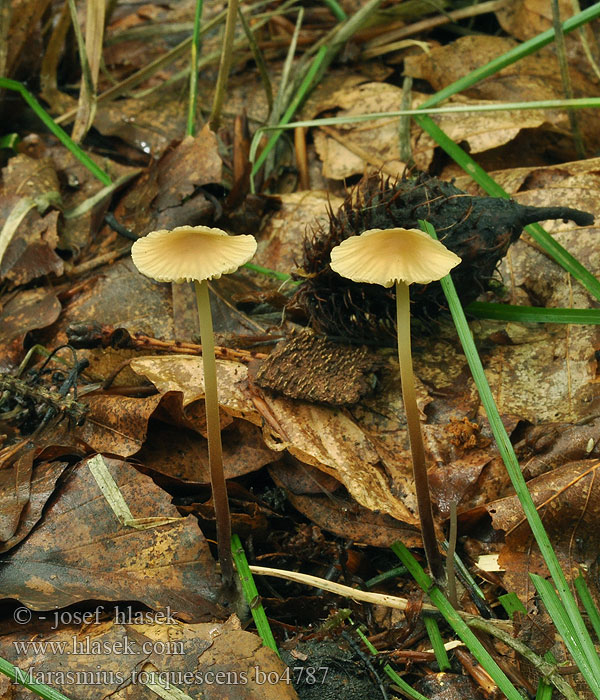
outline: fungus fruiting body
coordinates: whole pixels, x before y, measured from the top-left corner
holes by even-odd
[[[427,284],[444,276],[462,261],[459,257],[421,230],[394,228],[385,230],[373,229],[345,240],[331,251],[331,269],[340,275],[358,283],[376,284],[387,288],[395,286],[396,298],[396,320],[398,355],[400,367],[401,381],[413,467],[417,503],[425,552],[431,570],[437,581],[443,578],[442,560],[437,545],[429,489],[424,447],[417,404],[410,343],[410,306],[409,285],[413,283]]]
[[[303,260],[298,276],[302,281],[289,308],[304,310],[312,329],[319,334],[361,344],[393,344],[395,337],[395,303],[392,289],[376,285],[368,285],[341,278],[332,272],[329,263],[331,250],[345,240],[366,230],[395,228],[416,229],[421,219],[431,222],[443,244],[462,259],[463,263],[452,277],[463,305],[467,305],[488,289],[496,268],[511,244],[517,241],[527,224],[548,219],[569,219],[581,226],[592,225],[594,217],[584,212],[565,207],[544,207],[524,206],[514,201],[491,197],[472,196],[447,182],[422,174],[392,182],[379,175],[369,175],[350,192],[337,212],[330,211],[328,225],[314,227],[305,240]],[[432,320],[447,311],[445,297],[440,285],[435,283],[411,288],[412,317],[420,320],[425,327],[430,327]]]
[[[224,584],[230,585],[234,576],[230,545],[231,531],[229,508],[223,466],[213,329],[207,281],[230,273],[252,258],[258,245],[252,235],[230,236],[223,230],[201,226],[183,226],[170,230],[153,231],[133,244],[131,253],[134,264],[141,273],[160,282],[194,282],[195,286],[201,338],[203,362],[209,465],[217,532],[218,550]]]

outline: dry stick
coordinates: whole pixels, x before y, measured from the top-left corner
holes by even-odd
[[[558,60],[560,68],[563,92],[566,99],[573,99],[573,93],[567,61],[565,40],[560,15],[558,0],[551,0],[552,13],[553,19],[553,25],[555,32],[555,41]],[[585,158],[585,150],[580,130],[577,116],[574,110],[568,110],[568,114],[572,135],[577,153],[580,159]]]
[[[581,44],[589,64],[597,77],[600,81],[600,67],[594,58],[590,44],[586,35],[586,29],[589,34],[594,39],[593,31],[590,26],[582,26],[579,30]],[[582,12],[579,0],[571,0],[574,14],[578,14]],[[598,50],[598,42],[596,39],[596,47]]]
[[[306,129],[303,127],[297,127],[294,131],[294,138],[297,166],[299,174],[299,190],[306,190],[310,189],[308,170],[308,164],[306,144]]]
[[[578,696],[570,686],[560,675],[557,666],[546,661],[529,648],[520,640],[512,636],[513,625],[510,621],[497,619],[491,620],[486,620],[474,615],[457,610],[457,614],[472,628],[498,638],[525,658],[548,680],[562,693],[570,700],[579,700]],[[336,595],[340,595],[352,600],[370,603],[404,611],[409,607],[409,600],[405,598],[359,590],[321,578],[297,572],[254,565],[250,565],[249,569],[253,574],[271,576],[303,584],[327,591]],[[424,603],[422,607],[423,612],[431,614],[440,612],[434,606]]]
[[[453,499],[450,504],[450,531],[449,529],[446,570],[448,583],[448,598],[455,609],[458,609],[458,601],[456,585],[454,558],[456,549],[457,535],[457,503]]]
[[[217,396],[217,379],[213,329],[207,280],[195,281],[195,285],[201,337],[205,393],[205,401],[210,475],[216,522],[218,554],[224,585],[229,586],[234,582],[234,569],[230,543],[231,539],[231,525],[226,483],[223,468],[219,407]]]
[[[372,164],[382,172],[393,177],[398,176],[399,170],[386,164],[386,161],[378,157],[374,153],[363,148],[342,135],[338,131],[327,126],[323,125],[318,128],[324,132],[367,163]],[[395,122],[397,118],[392,118],[389,122]],[[381,126],[384,122],[380,122],[378,126]]]
[[[410,139],[411,129],[411,119],[409,116],[399,117],[398,131],[400,159],[410,167],[414,162],[412,156],[412,151]],[[401,110],[410,110],[412,102],[412,87],[413,81],[412,77],[408,76],[404,78],[402,89],[402,93]]]
[[[76,265],[72,265],[65,263],[64,268],[64,273],[67,277],[72,278],[79,276],[99,267],[113,262],[119,258],[129,253],[131,249],[131,243],[124,246],[97,256],[85,262]]]
[[[507,0],[490,0],[481,4],[471,5],[462,9],[449,12],[445,15],[436,16],[390,31],[369,41],[366,45],[365,51],[361,55],[362,58],[368,58],[367,53],[375,47],[395,40],[404,38],[433,28],[457,20],[493,12],[508,4]],[[385,46],[386,51],[393,50],[391,46]],[[356,37],[360,39],[360,33]]]
[[[232,59],[233,45],[239,0],[228,0],[228,5],[222,52],[212,110],[209,121],[210,127],[213,131],[217,130],[220,122],[222,106],[224,101],[225,93],[225,88],[228,80]]]
[[[399,280],[396,285],[398,352],[402,391],[408,429],[418,510],[422,532],[423,545],[431,573],[437,582],[443,582],[444,576],[443,560],[437,545],[430,495],[424,447],[421,430],[419,411],[417,404],[411,353],[410,332],[410,304],[409,285]]]

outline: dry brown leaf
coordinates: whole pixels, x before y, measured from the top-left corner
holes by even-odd
[[[183,391],[183,405],[186,406],[204,397],[204,380],[201,357],[184,355],[176,356],[156,356],[135,358],[130,364],[134,371],[147,377],[161,392],[174,391]],[[235,417],[247,417],[257,413],[250,399],[244,392],[242,386],[247,377],[247,366],[231,361],[217,360],[217,376],[220,406],[231,415]]]
[[[600,495],[598,467],[600,462],[596,460],[584,460],[565,464],[528,482],[528,488],[567,578],[572,579],[580,572],[588,572],[595,564],[600,552],[596,535],[596,527],[600,510]],[[505,543],[500,553],[499,564],[505,569],[504,578],[508,590],[513,590],[523,599],[528,600],[533,591],[528,574],[532,571],[547,575],[546,569],[516,495],[486,504],[486,509],[491,516],[494,529],[504,531]],[[593,576],[586,576],[589,585],[597,594],[597,586]]]
[[[43,520],[24,542],[6,558],[0,572],[0,584],[3,596],[16,599],[34,610],[56,609],[84,600],[137,600],[155,609],[170,607],[195,619],[209,618],[218,614],[216,603],[218,579],[208,546],[193,518],[181,518],[165,492],[125,462],[106,458],[105,462],[134,518],[171,517],[174,521],[148,529],[136,529],[121,524],[106,500],[85,461],[75,467],[45,511]]]
[[[31,478],[30,489],[27,502],[23,506],[17,526],[12,536],[0,544],[0,552],[8,551],[14,547],[26,537],[37,524],[41,518],[47,502],[54,491],[56,483],[68,466],[68,462],[60,462],[43,462],[34,466]]]
[[[90,281],[89,285],[70,302],[60,320],[60,328],[63,332],[70,324],[80,322],[93,322],[126,328],[132,333],[141,332],[158,338],[162,337],[173,338],[171,294],[170,285],[159,284],[142,275],[136,269],[130,259],[115,262],[102,270],[102,274]],[[58,341],[67,336],[59,336]]]
[[[23,341],[28,331],[49,326],[57,319],[61,311],[61,305],[53,291],[42,288],[21,290],[6,303],[0,315],[0,364],[4,370],[11,369],[11,362],[17,362],[22,359]]]
[[[541,110],[478,112],[441,115],[434,115],[433,119],[455,143],[466,143],[470,154],[479,153],[500,147],[516,138],[522,129],[534,129],[548,124],[549,113]],[[416,135],[413,150],[413,156],[418,167],[424,171],[432,163],[433,151],[437,144],[425,131]],[[493,101],[468,99],[460,94],[445,102],[444,106],[460,106],[472,104],[483,105],[494,104]],[[566,121],[561,120],[562,127],[566,125]],[[418,102],[423,102],[420,96]]]
[[[43,218],[34,217],[23,233],[19,232],[9,246],[3,259],[3,270],[7,270],[4,276],[16,285],[23,285],[37,278],[52,274],[58,276],[62,275],[64,268],[64,262],[55,252],[59,238],[57,229],[59,212],[53,211]]]
[[[329,474],[344,485],[353,498],[365,508],[385,514],[411,526],[417,524],[416,505],[412,480],[412,466],[398,376],[393,370],[385,376],[376,396],[355,406],[349,411],[274,396],[267,391],[262,394],[258,403],[253,403],[246,387],[247,367],[231,362],[217,361],[220,403],[227,413],[260,425],[264,422],[271,427],[263,429],[268,447],[277,450],[285,449],[296,458]],[[458,367],[452,367],[452,355],[446,346],[444,360],[431,364],[427,380],[434,385],[459,387],[455,405],[433,408],[440,417],[441,424],[424,425],[425,437],[428,451],[438,462],[448,456],[442,446],[447,439],[446,428],[447,415],[461,416],[478,409],[472,386],[467,384],[467,396],[463,395],[465,384],[462,374],[464,358]],[[145,375],[162,391],[183,391],[188,410],[195,407],[189,404],[203,396],[202,361],[199,357],[173,356],[141,358],[132,361],[133,369]],[[433,401],[424,386],[418,382],[418,399],[422,410]],[[424,349],[422,358],[429,357]]]
[[[72,216],[70,212],[101,191],[104,186],[68,149],[60,144],[45,147],[45,152],[51,159],[62,183],[61,194],[65,212],[69,212],[69,216],[61,218],[60,235],[60,249],[72,251],[75,260],[80,253],[90,245],[90,237],[96,235],[99,221],[110,203],[110,198],[106,198],[103,202],[78,216]],[[139,168],[111,161],[90,151],[88,156],[115,181],[121,177],[139,172]],[[105,243],[107,236],[99,234],[96,241]]]
[[[544,0],[512,0],[494,12],[504,31],[522,41],[529,39],[553,27],[553,16],[551,3]],[[558,0],[558,5],[560,17],[563,22],[574,14],[574,7],[571,0]]]
[[[525,479],[531,479],[566,463],[587,459],[600,458],[600,441],[597,437],[600,433],[600,418],[595,417],[584,422],[574,425],[561,423],[541,424],[525,428],[519,442],[515,447],[523,469]]]
[[[281,208],[271,216],[260,234],[257,252],[253,260],[257,264],[288,274],[301,263],[303,256],[303,239],[308,229],[321,225],[327,228],[328,224],[327,210],[330,206],[335,212],[342,203],[342,199],[321,191],[308,191],[280,195]]]
[[[7,64],[3,73],[6,77],[11,77],[19,69],[32,71],[31,62],[37,64],[42,53],[42,28],[43,18],[50,2],[49,0],[16,0],[8,5],[12,10],[12,17],[10,14],[10,25],[8,33],[8,45],[6,53]]]
[[[220,183],[222,172],[222,162],[218,152],[216,136],[206,124],[196,137],[186,136],[181,143],[164,155],[158,165],[158,178],[159,194],[154,204],[160,210],[179,205],[194,192],[195,187],[211,183]]]
[[[291,457],[269,468],[269,473],[277,485],[286,489],[287,498],[292,506],[321,528],[349,540],[376,547],[388,547],[394,542],[400,540],[407,546],[422,547],[421,535],[418,529],[405,526],[390,516],[367,509],[350,498],[337,480],[310,466],[299,462]]]
[[[477,101],[486,100],[505,102],[560,99],[564,97],[557,57],[548,49],[542,49],[469,88],[462,94]],[[435,90],[439,90],[513,48],[516,44],[512,39],[480,35],[463,37],[445,46],[435,47],[430,53],[406,57],[405,70],[411,77],[427,80]],[[593,152],[600,144],[597,127],[597,116],[592,110],[578,111],[578,119],[588,149]],[[545,110],[543,114],[550,130],[568,136],[568,142],[563,145],[557,143],[554,147],[566,151],[572,150],[568,118],[564,111]],[[570,68],[574,97],[584,97],[598,92],[597,80],[588,77],[576,68]],[[539,116],[533,117],[521,112],[514,119],[514,127],[530,126]],[[496,116],[491,120],[498,122],[502,117]]]
[[[136,454],[136,459],[143,463],[145,467],[170,477],[186,481],[206,484],[210,483],[207,439],[190,430],[180,427],[174,431],[173,427],[157,421],[152,421],[149,426],[147,439],[141,451]],[[254,471],[280,458],[280,453],[274,452],[265,446],[259,429],[245,421],[236,420],[222,431],[223,467],[226,479],[232,479]]]
[[[47,157],[37,160],[26,155],[20,154],[11,158],[3,172],[3,185],[0,191],[0,219],[4,222],[0,234],[0,275],[5,278],[11,271],[13,281],[25,282],[51,271],[62,272],[62,260],[53,253],[57,235],[56,229],[57,217],[47,217],[47,221],[41,221],[41,215],[47,212],[51,206],[61,208],[60,187],[56,170],[51,159]],[[37,260],[30,255],[25,257],[26,249],[33,244],[38,247],[37,254],[43,260]]]
[[[22,512],[30,499],[31,480],[34,454],[34,446],[32,442],[24,445],[11,466],[2,465],[0,472],[0,542],[5,543],[13,537],[18,527]]]
[[[386,512],[405,522],[416,523],[414,514],[410,511],[390,493],[388,479],[380,465],[379,455],[361,429],[345,412],[326,407],[264,395],[264,405],[282,431],[278,438],[283,439],[290,452],[302,461],[322,469],[334,476],[345,485],[356,500],[371,509]],[[132,362],[133,369],[144,374],[162,391],[173,390],[184,391],[184,405],[203,396],[202,358],[179,356],[173,357],[141,358]],[[243,382],[247,375],[247,367],[230,362],[217,361],[220,406],[230,413],[260,425],[262,421],[256,408],[243,389]],[[269,447],[281,448],[271,439]]]
[[[111,102],[102,102],[98,104],[94,125],[103,135],[117,137],[144,154],[159,158],[173,141],[180,138],[185,131],[187,112],[185,95],[181,91],[180,85],[172,84],[143,96],[129,97]],[[144,51],[147,46],[153,42],[144,42]]]
[[[492,354],[488,355],[485,362],[486,375],[500,412],[518,415],[531,423],[560,421],[577,422],[589,416],[595,396],[595,349],[600,343],[598,326],[548,326],[546,331],[537,331],[533,339],[527,325],[511,324],[504,327],[512,344],[496,346]],[[559,281],[564,284],[567,280],[566,272]]]
[[[181,693],[198,700],[222,700],[229,697],[241,700],[298,700],[290,681],[293,675],[273,651],[263,646],[258,636],[242,630],[238,619],[234,616],[224,623],[183,624],[171,617],[171,613],[145,613],[149,622],[127,624],[130,615],[133,621],[137,612],[129,604],[113,610],[101,606],[86,612],[91,615],[92,623],[78,627],[61,624],[55,630],[52,621],[36,621],[35,632],[36,646],[30,645],[31,631],[23,627],[15,629],[3,637],[6,643],[5,657],[20,668],[24,678],[48,684],[72,698],[75,686],[77,698],[94,700],[99,697],[110,697],[118,699],[154,700],[159,692]],[[25,700],[32,692],[15,683],[11,700]],[[36,654],[35,649],[52,649],[52,653]]]
[[[0,469],[0,552],[8,551],[24,539],[39,521],[46,503],[54,491],[55,485],[69,463],[56,460],[63,454],[76,452],[71,449],[52,448],[40,451],[37,444],[32,441],[23,441],[18,450],[8,448],[10,455],[6,457]]]
[[[352,145],[374,157],[369,164],[378,166],[385,162],[386,172],[400,176],[406,166],[400,159],[398,128],[398,118],[391,118],[387,120],[377,120],[338,127],[337,132]],[[402,100],[402,89],[387,83],[368,83],[349,89],[345,87],[336,91],[329,101],[339,107],[336,116],[349,116],[361,114],[398,110]],[[323,173],[327,178],[340,179],[364,172],[367,164],[357,153],[353,152],[337,141],[318,131],[315,134],[316,149],[323,162]]]
[[[486,358],[486,373],[501,412],[517,414],[533,423],[562,421],[577,422],[590,414],[597,399],[595,350],[600,346],[600,332],[597,326],[574,325],[570,326],[532,326],[511,323],[494,325],[504,327],[509,343],[497,346]],[[535,245],[531,246],[526,235],[510,248],[500,267],[500,272],[509,292],[506,302],[551,307],[593,308],[597,304],[582,287]],[[516,171],[493,173],[497,180],[519,203],[527,205],[576,205],[600,216],[598,201],[600,182],[598,171],[600,159],[593,160],[547,168],[521,168]],[[544,223],[546,230],[593,274],[600,275],[600,250],[596,242],[599,229],[597,225],[583,229],[561,221]]]
[[[142,446],[146,437],[148,421],[163,397],[159,395],[143,398],[137,398],[114,395],[99,395],[90,397],[85,401],[89,408],[85,423],[76,432],[77,438],[89,446],[92,450],[127,457],[138,451]]]

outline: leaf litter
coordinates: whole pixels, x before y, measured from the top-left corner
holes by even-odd
[[[228,617],[219,606],[218,574],[208,541],[214,534],[209,491],[201,358],[177,354],[142,355],[135,345],[125,350],[90,348],[76,351],[90,365],[74,376],[89,412],[83,426],[53,422],[15,454],[11,443],[24,436],[7,420],[0,486],[3,595],[41,612],[71,605],[84,611],[91,601],[132,601],[156,610],[173,606],[182,619],[168,635],[183,636],[201,665],[246,672],[261,653],[260,668],[283,668],[234,620],[210,623],[215,636],[188,621]],[[103,217],[110,207],[117,221],[138,236],[154,228],[206,223],[258,234],[257,264],[303,279],[304,236],[337,211],[345,192],[339,180],[358,177],[373,166],[402,175],[396,121],[344,126],[335,133],[314,129],[308,154],[318,188],[252,200],[244,176],[234,181],[232,121],[216,135],[206,128],[182,140],[185,106],[177,89],[100,104],[95,125],[110,156],[92,156],[116,178],[126,174],[133,179],[91,207],[101,187],[63,147],[45,136],[24,155],[12,156],[3,170],[0,210],[12,226],[3,228],[1,273],[5,283],[1,321],[3,371],[13,373],[34,341],[51,349],[68,340],[68,327],[81,322],[166,340],[196,340],[185,288],[155,284],[137,274],[128,260],[100,262],[124,243]],[[408,443],[393,353],[370,347],[377,359],[368,385],[337,406],[327,393],[293,399],[256,380],[264,356],[274,348],[271,372],[285,366],[285,344],[275,344],[307,321],[301,310],[288,303],[294,288],[244,270],[231,283],[213,285],[218,300],[217,329],[224,344],[258,353],[249,371],[246,361],[218,360],[221,424],[234,521],[260,559],[352,581],[393,567],[383,548],[398,539],[415,548],[419,543]],[[593,571],[598,554],[592,526],[596,507],[597,326],[560,326],[474,321],[472,326],[498,406],[567,574]],[[504,587],[529,599],[528,571],[544,572],[510,487],[454,333],[444,320],[414,337],[419,402],[440,534],[456,502],[465,552],[498,552]],[[563,205],[597,214],[598,158],[575,162],[564,111],[434,117],[442,128],[480,160],[521,205]],[[512,38],[468,35],[446,45],[408,46],[391,55],[386,70],[333,76],[332,87],[306,105],[303,117],[397,109],[403,94],[389,67],[403,60],[406,73],[437,90],[514,45]],[[499,269],[504,289],[488,290],[486,298],[533,306],[595,308],[597,304],[525,236],[511,246]],[[562,96],[555,59],[547,52],[518,63],[450,101],[450,105]],[[119,523],[86,465],[100,453],[136,519],[165,517],[173,521],[141,530]],[[324,616],[339,603],[290,587],[269,589],[269,603],[281,621],[306,636],[296,598]],[[240,64],[228,97],[230,115],[247,110],[253,126],[267,114],[257,75]],[[555,221],[544,225],[572,254],[598,275],[597,230]],[[166,44],[135,40],[107,47],[108,68],[123,77],[167,49]],[[477,189],[442,158],[434,143],[413,124],[410,139],[418,168],[437,170],[467,192]],[[580,54],[571,68],[576,96],[594,94],[598,80]],[[56,670],[82,663],[112,663],[130,679],[133,667],[125,657],[55,658]],[[536,24],[498,10],[501,26],[519,40],[537,32]],[[151,6],[116,18],[108,37],[144,22],[159,10]],[[74,368],[55,365],[39,377],[24,375],[33,386],[59,387]],[[581,126],[590,151],[597,147],[595,115],[582,112]],[[117,642],[127,633],[108,618],[94,633]],[[156,641],[163,628],[135,626],[131,637]],[[281,697],[292,688],[266,685],[251,692]],[[156,654],[141,668],[162,670],[165,654]],[[177,69],[173,65],[144,85],[153,88]],[[225,195],[234,187],[241,206],[228,210]],[[516,11],[544,15],[533,1],[526,1]],[[46,631],[39,619],[34,628],[43,640],[59,633]],[[418,621],[407,626],[406,639],[419,637]],[[421,104],[426,92],[413,92],[413,107]],[[26,400],[16,397],[15,412],[26,409]],[[168,21],[177,18],[171,8],[162,8]],[[135,697],[153,694],[140,686]],[[210,97],[209,80],[200,89]],[[81,215],[65,215],[83,205]]]

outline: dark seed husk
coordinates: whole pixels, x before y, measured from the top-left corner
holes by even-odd
[[[310,326],[319,333],[360,343],[393,343],[395,339],[395,312],[393,291],[376,285],[354,283],[332,271],[329,265],[331,249],[346,239],[370,229],[403,228],[419,228],[418,219],[425,219],[434,226],[441,241],[463,260],[451,273],[463,305],[467,305],[488,289],[495,269],[510,245],[518,239],[527,224],[552,219],[572,220],[579,226],[589,226],[595,221],[591,214],[565,207],[540,207],[524,206],[507,199],[471,196],[449,183],[422,174],[415,178],[406,178],[393,183],[379,175],[367,177],[349,194],[337,213],[329,212],[329,230],[321,228],[312,231],[305,239],[303,268],[298,277],[305,278],[292,303],[302,307],[308,317]],[[447,311],[444,295],[438,281],[427,285],[411,284],[412,313],[415,318],[428,321]]]
[[[256,371],[252,368],[254,383],[260,387],[291,398],[338,406],[357,403],[361,398],[374,390],[376,383],[376,373],[384,364],[382,358],[364,346],[340,344],[324,338],[317,336],[308,329],[302,329],[281,343],[260,365]]]

